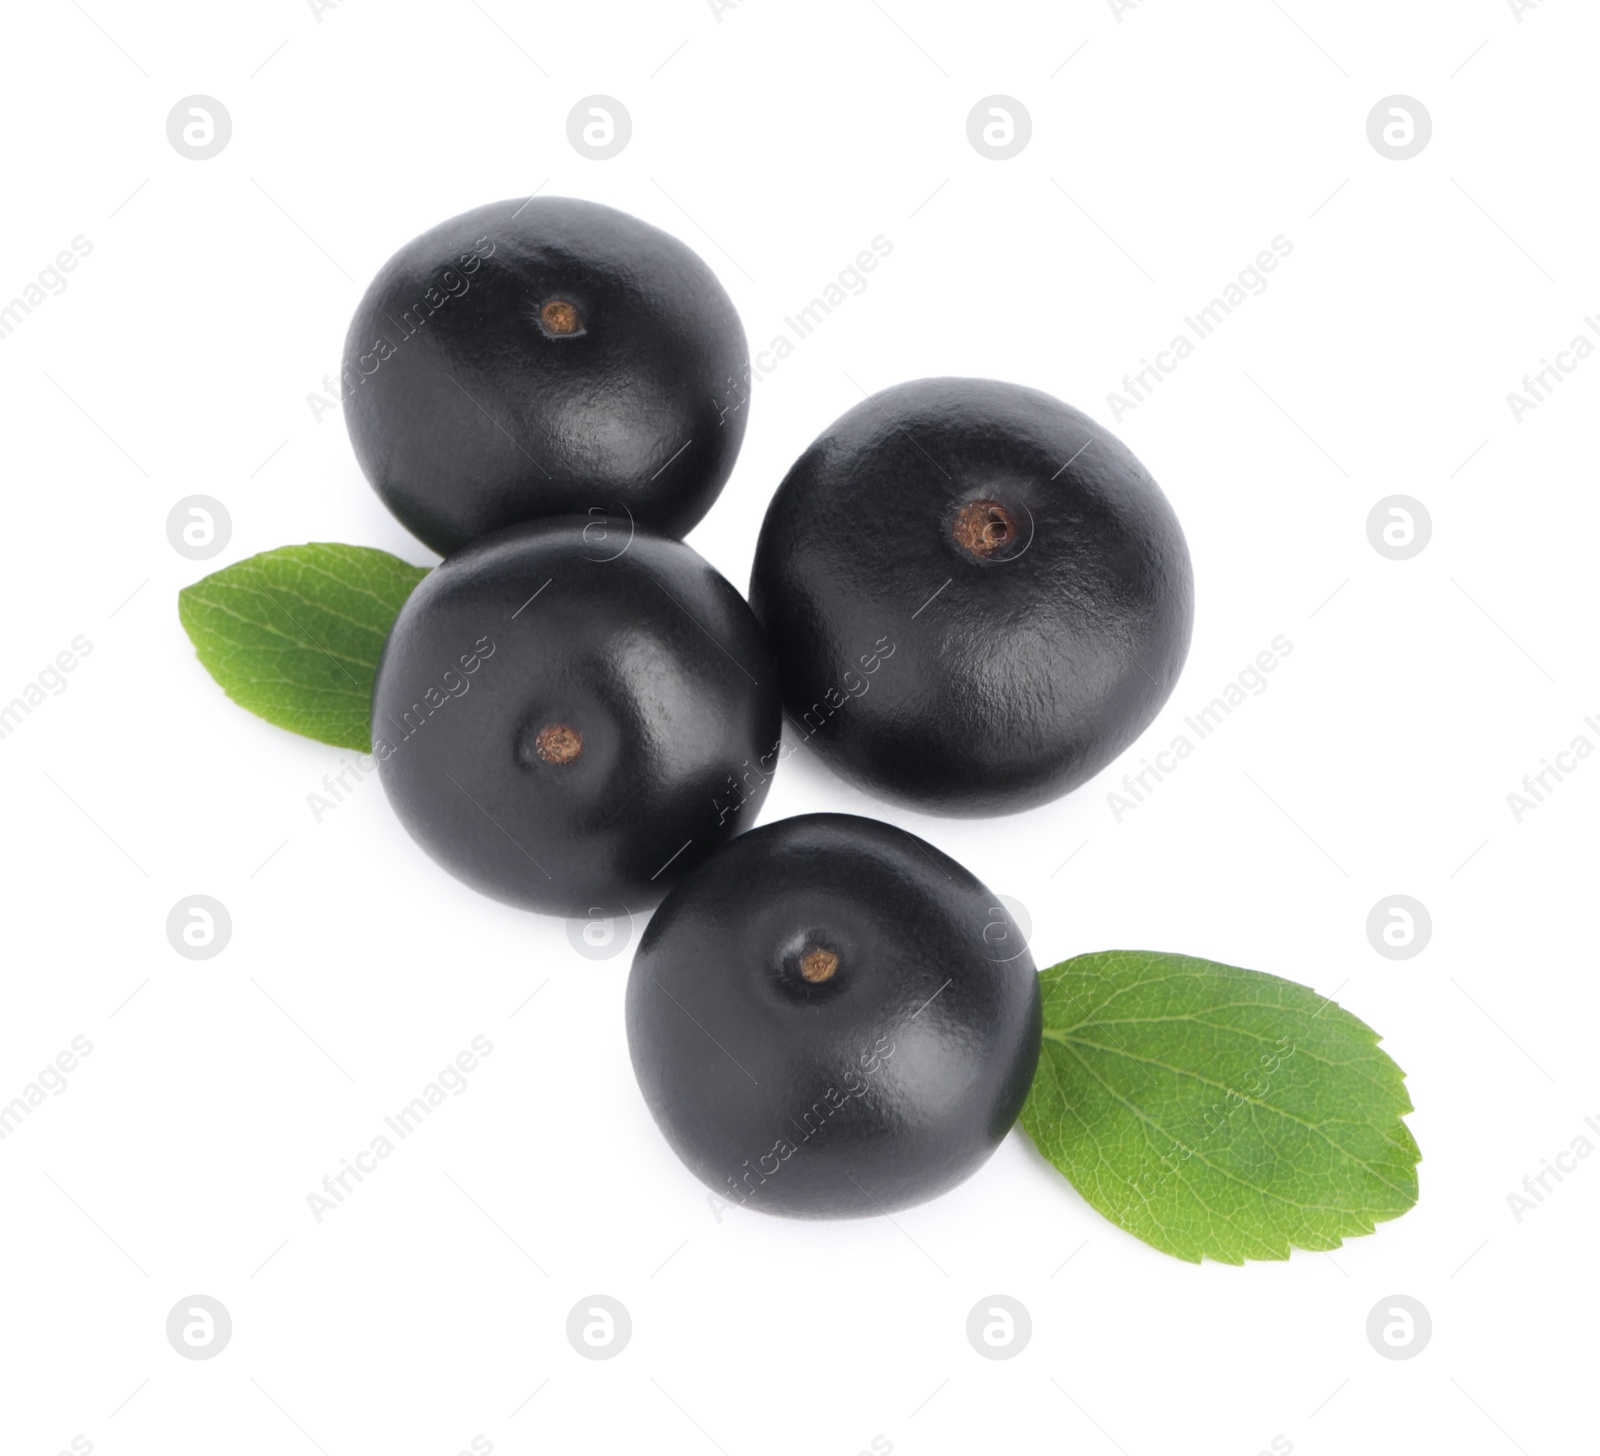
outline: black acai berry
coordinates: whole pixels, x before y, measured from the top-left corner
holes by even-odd
[[[745,431],[748,355],[743,329],[729,297],[705,263],[678,239],[620,211],[578,199],[533,197],[484,206],[440,224],[405,246],[377,273],[349,326],[341,382],[347,426],[361,468],[395,516],[423,541],[444,555],[497,528],[537,517],[599,508],[669,535],[683,535],[707,512],[732,470]]]
[[[400,611],[379,663],[373,699],[372,738],[387,796],[408,832],[447,870],[490,896],[530,909],[569,914],[634,912],[654,904],[676,880],[754,820],[775,763],[781,724],[774,669],[753,617],[735,589],[688,546],[603,518],[564,517],[507,528],[454,554],[421,582]]]
[[[799,734],[846,775],[867,788],[938,813],[972,815],[1010,812],[1045,803],[1084,782],[1133,742],[1167,700],[1187,655],[1194,607],[1190,556],[1177,518],[1156,483],[1124,445],[1089,417],[1040,391],[988,380],[928,379],[892,387],[862,402],[827,429],[791,468],[769,508],[758,546],[749,597],[778,661],[783,701]]]
[[[639,945],[628,986],[626,1012],[631,1057],[645,1101],[672,1147],[693,1172],[723,1197],[748,1208],[805,1217],[868,1216],[907,1207],[953,1188],[985,1162],[1013,1124],[1025,1100],[1040,1050],[1042,1005],[1035,967],[1009,911],[962,866],[914,836],[881,822],[845,815],[817,814],[782,820],[742,835],[694,871],[662,902]]]

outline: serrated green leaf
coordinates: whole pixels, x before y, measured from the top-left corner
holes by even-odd
[[[1191,1262],[1288,1258],[1291,1248],[1326,1251],[1408,1210],[1417,1201],[1419,1149],[1401,1117],[1412,1110],[1401,1069],[1378,1046],[1378,1033],[1316,991],[1278,977],[1175,954],[1113,951],[1081,956],[1041,972],[1045,1027],[1040,1063],[1021,1121],[1039,1149],[1101,1214],[1156,1248]]]
[[[374,677],[383,646],[402,605],[427,572],[378,549],[315,542],[279,548],[233,564],[179,591],[179,616],[204,666],[232,700],[276,725],[340,747],[371,751],[370,718]]]

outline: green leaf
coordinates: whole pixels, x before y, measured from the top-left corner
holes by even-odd
[[[179,592],[179,615],[201,662],[232,700],[274,724],[337,746],[369,752],[372,686],[382,649],[400,608],[426,572],[380,550],[337,544],[306,544],[264,552],[204,578]]]
[[[1401,1069],[1378,1046],[1378,1033],[1316,991],[1277,977],[1190,957],[1152,952],[1113,951],[1081,956],[1041,972],[1045,1029],[1039,1068],[1021,1117],[1042,1154],[1108,1219],[1162,1251],[1187,1260],[1286,1259],[1292,1247],[1322,1252],[1405,1212],[1417,1201],[1420,1151],[1401,1117],[1412,1110]]]

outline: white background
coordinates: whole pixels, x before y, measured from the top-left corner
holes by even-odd
[[[317,19],[302,0],[232,5],[53,0],[7,13],[1,300],[21,291],[79,234],[94,250],[0,345],[10,551],[0,585],[0,700],[10,701],[79,633],[94,650],[0,745],[7,908],[0,1000],[0,1098],[10,1099],[78,1035],[95,1051],[0,1147],[0,1447],[49,1456],[81,1436],[101,1453],[459,1453],[480,1435],[498,1451],[745,1453],[959,1453],[1030,1446],[1133,1456],[1436,1451],[1547,1454],[1592,1446],[1595,1157],[1517,1221],[1506,1198],[1596,1118],[1593,758],[1517,823],[1505,797],[1600,714],[1594,639],[1594,358],[1518,423],[1505,397],[1600,312],[1593,220],[1597,16],[1578,0],[1415,0],[1152,0],[920,7],[908,0],[559,6],[346,0]],[[250,553],[305,539],[369,543],[430,563],[361,479],[337,412],[311,410],[363,286],[392,250],[444,216],[537,189],[612,203],[681,236],[718,270],[759,349],[877,234],[894,252],[756,391],[741,461],[693,544],[742,588],[764,506],[791,459],[863,392],[931,373],[995,376],[1045,388],[1113,424],[1107,396],[1280,233],[1294,253],[1118,430],[1163,484],[1185,525],[1197,570],[1197,635],[1172,704],[1127,758],[1068,799],[1010,820],[947,822],[878,807],[797,755],[783,768],[763,818],[824,809],[877,813],[924,835],[1029,909],[1039,964],[1110,946],[1184,950],[1306,981],[1376,1026],[1408,1074],[1424,1161],[1417,1209],[1334,1253],[1239,1269],[1174,1262],[1103,1222],[1016,1132],[960,1191],[889,1221],[807,1225],[715,1208],[657,1135],[630,1074],[620,1011],[629,958],[581,959],[563,925],[479,899],[423,859],[370,780],[317,823],[306,798],[346,755],[260,723],[227,701],[198,665],[174,612],[179,586]],[[1294,647],[1269,684],[1121,823],[1106,793],[1281,633]],[[319,1225],[306,1198],[478,1034],[495,1049],[452,1100]],[[623,1301],[635,1333],[615,1360],[580,1360],[564,1336],[568,1309],[594,1292]],[[1035,1333],[1016,1359],[980,1360],[964,1337],[968,1310],[995,1292],[1023,1301]],[[215,1360],[181,1360],[164,1337],[168,1310],[195,1292],[225,1304],[235,1333]],[[166,541],[168,510],[197,492],[226,503],[233,538],[211,563],[186,561]],[[213,961],[180,959],[164,933],[169,909],[198,892],[228,906],[233,940]],[[1429,907],[1433,940],[1411,961],[1380,958],[1364,931],[1371,907],[1398,892]],[[635,130],[619,157],[589,161],[567,142],[567,113],[593,92],[621,99]],[[1382,1360],[1365,1338],[1368,1311],[1394,1293],[1422,1301],[1434,1335],[1416,1359]],[[1033,139],[1012,161],[987,160],[966,139],[968,111],[994,92],[1027,106]],[[1426,104],[1432,144],[1400,163],[1368,144],[1367,113],[1396,92]],[[1433,540],[1401,563],[1368,544],[1368,511],[1396,492],[1426,504]],[[168,144],[167,113],[196,92],[228,107],[232,142],[203,163]]]

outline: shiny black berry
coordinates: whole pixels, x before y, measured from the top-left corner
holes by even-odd
[[[891,387],[863,402],[826,429],[791,468],[770,506],[759,540],[750,598],[778,661],[783,700],[799,735],[843,773],[868,789],[941,814],[974,815],[1010,812],[1047,802],[1086,781],[1134,741],[1166,701],[1181,671],[1190,641],[1193,591],[1189,554],[1177,517],[1154,481],[1124,444],[1088,417],[1040,391],[988,380],[928,379]]]
[[[809,1218],[867,1216],[907,1207],[954,1188],[987,1159],[1015,1121],[1029,1089],[1041,1043],[1041,1002],[1035,966],[1007,909],[963,867],[920,839],[885,823],[852,816],[820,814],[780,820],[740,836],[682,881],[657,910],[637,950],[627,991],[627,1027],[632,1060],[644,1098],[666,1138],[690,1170],[723,1197],[751,1209]]]
[[[576,915],[634,912],[654,904],[676,880],[754,819],[776,761],[781,719],[772,666],[756,623],[735,589],[688,546],[604,518],[565,517],[510,527],[457,552],[423,580],[400,611],[380,660],[373,699],[372,737],[385,792],[406,829],[441,866],[489,896],[535,910]]]
[[[360,466],[390,509],[421,540],[444,555],[493,530],[535,517],[600,509],[670,535],[683,535],[707,512],[732,470],[743,437],[748,359],[746,339],[731,300],[703,261],[676,238],[620,211],[575,198],[535,197],[484,206],[442,223],[403,247],[374,278],[349,327],[341,382],[346,422]]]

